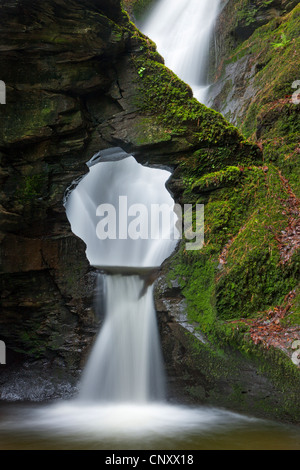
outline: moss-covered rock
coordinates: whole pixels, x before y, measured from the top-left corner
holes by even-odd
[[[236,125],[247,138],[254,142],[258,142],[264,152],[264,161],[275,163],[289,180],[295,192],[299,197],[299,157],[299,113],[300,107],[293,101],[292,96],[297,88],[295,82],[300,75],[299,62],[300,6],[296,6],[286,15],[286,11],[291,9],[293,2],[286,2],[278,15],[262,26],[256,25],[249,38],[236,44],[230,43],[214,75],[210,104],[213,108],[221,112],[228,120]],[[222,32],[226,38],[230,38],[230,29]],[[237,10],[232,21],[236,20],[241,10]],[[222,21],[220,20],[218,32],[222,31]]]
[[[185,165],[181,195],[182,203],[205,204],[205,236],[203,248],[199,251],[186,250],[185,240],[181,244],[177,253],[171,261],[165,276],[167,283],[177,283],[185,302],[188,321],[211,342],[215,348],[228,345],[246,355],[250,361],[254,360],[280,394],[281,411],[299,417],[300,403],[296,391],[299,381],[299,368],[292,363],[292,343],[299,338],[299,303],[298,299],[299,269],[299,249],[290,250],[295,242],[293,236],[282,239],[295,215],[295,208],[289,185],[275,166],[270,164],[261,166],[230,166],[195,178],[194,170]],[[276,322],[276,332],[272,327],[272,314],[279,311],[284,313],[278,316]],[[172,318],[172,304],[176,312],[177,300],[170,300],[167,309]],[[291,385],[286,392],[284,377],[288,377]],[[277,366],[282,368],[282,378],[275,373]],[[264,405],[271,410],[272,406],[267,400]],[[231,354],[228,350],[225,357],[230,361]],[[293,299],[291,303],[287,299],[289,292]],[[279,407],[275,414],[280,417]]]
[[[247,143],[236,129],[225,121],[221,115],[202,106],[193,99],[189,87],[163,66],[163,61],[151,40],[140,33],[122,9],[119,1],[78,1],[48,0],[39,4],[23,0],[14,4],[1,6],[2,28],[0,33],[2,73],[7,89],[7,104],[0,107],[1,249],[1,339],[6,341],[8,350],[33,360],[45,360],[48,368],[55,357],[62,367],[69,367],[70,374],[77,375],[86,357],[86,352],[93,339],[97,325],[92,300],[95,278],[85,256],[85,245],[71,231],[63,206],[64,193],[71,183],[87,171],[85,163],[99,150],[118,145],[131,152],[141,161],[176,167],[183,161],[187,163],[197,150],[204,150],[201,158],[204,164],[208,154],[211,159],[216,152],[234,162],[237,151],[241,160],[245,158],[252,163],[261,157],[257,147]]]
[[[214,295],[215,315],[221,319],[253,317],[261,319],[256,326],[256,333],[252,329],[248,336],[266,345],[270,344],[264,335],[259,336],[259,330],[270,324],[270,339],[272,334],[270,318],[277,312],[286,312],[275,320],[282,328],[281,332],[291,342],[273,341],[272,345],[282,350],[290,359],[293,352],[291,344],[299,334],[299,212],[299,106],[295,99],[296,81],[299,74],[299,47],[300,11],[298,2],[233,2],[229,1],[221,13],[217,25],[218,41],[216,63],[212,66],[214,83],[211,88],[211,106],[222,113],[230,122],[234,123],[249,140],[258,144],[263,153],[264,167],[249,179],[243,181],[250,203],[246,212],[247,219],[241,218],[241,228],[236,236],[230,236],[216,262],[216,283]],[[232,219],[234,200],[226,197],[227,211],[222,217],[225,223],[221,230],[228,227],[227,221]],[[213,183],[217,185],[226,172],[218,177],[214,175],[197,183],[200,190],[207,180],[209,190]],[[226,190],[221,183],[215,193],[220,208]],[[259,11],[270,6],[277,8],[260,17],[263,21],[258,21]],[[241,180],[236,172],[237,181],[234,191],[239,187]],[[249,29],[241,28],[241,22],[248,23]],[[247,5],[252,7],[246,12]],[[208,206],[211,202],[211,193]]]

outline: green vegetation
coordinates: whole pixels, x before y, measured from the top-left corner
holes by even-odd
[[[47,181],[47,176],[44,172],[40,174],[36,174],[31,176],[24,177],[17,191],[16,195],[18,200],[22,203],[30,202],[35,200],[38,198],[42,197],[45,191],[45,185]]]
[[[176,136],[185,134],[193,125],[193,137],[204,145],[210,143],[216,145],[225,138],[224,136],[232,135],[232,141],[236,141],[237,136],[239,135],[237,129],[225,121],[225,120],[219,113],[215,112],[207,113],[205,107],[201,105],[193,98],[190,88],[168,69],[162,64],[145,55],[140,55],[135,61],[137,72],[141,79],[139,84],[139,94],[137,99],[139,107],[150,114],[157,116],[160,123],[165,126],[165,132]]]
[[[179,259],[178,275],[188,266],[201,264],[214,266],[214,270],[205,270],[211,274],[205,281],[215,288],[204,292],[205,308],[192,299],[194,285],[205,285],[204,280],[186,276],[188,269],[185,273],[184,287],[191,317],[199,322],[201,330],[206,328],[212,337],[218,335],[218,341],[227,338],[229,342],[237,343],[239,348],[245,350],[247,342],[238,343],[238,337],[250,338],[249,324],[240,319],[268,319],[268,313],[280,308],[284,310],[288,303],[285,296],[294,291],[288,314],[277,320],[281,328],[300,325],[299,276],[299,246],[295,229],[289,231],[288,227],[298,227],[300,190],[299,186],[300,168],[299,163],[300,107],[291,100],[297,80],[300,76],[299,59],[300,5],[281,17],[278,16],[260,27],[257,18],[259,3],[244,1],[231,2],[231,25],[224,25],[228,30],[238,28],[239,39],[238,46],[227,43],[227,54],[218,73],[220,78],[228,65],[241,63],[241,69],[248,62],[249,77],[243,82],[247,98],[241,97],[237,126],[245,137],[261,147],[264,164],[259,168],[247,168],[239,172],[241,166],[234,162],[237,168],[218,165],[216,171],[197,177],[192,169],[185,176],[185,197],[199,192],[199,199],[194,195],[193,202],[205,202],[206,243],[201,253],[192,255],[182,250]],[[222,104],[231,97],[235,84],[230,76],[226,76],[219,99]],[[253,33],[243,42],[244,25],[253,27]],[[252,7],[247,12],[242,9],[251,3]],[[291,235],[283,240],[281,236],[287,232]],[[284,252],[291,253],[284,260]],[[230,120],[232,116],[228,113],[225,117]],[[234,335],[238,327],[239,335]]]
[[[277,235],[286,228],[289,222],[289,194],[284,186],[276,168],[270,164],[268,167],[228,167],[221,171],[205,175],[188,187],[187,200],[189,191],[198,192],[197,203],[205,203],[205,245],[201,251],[186,251],[183,243],[173,262],[169,277],[178,278],[184,294],[187,300],[190,319],[198,322],[201,331],[214,335],[222,322],[234,319],[253,317],[259,313],[283,302],[286,294],[298,285],[300,261],[297,252],[286,263],[282,262]]]
[[[178,141],[178,146],[182,145],[185,149],[197,146],[199,150],[188,157],[185,163],[189,169],[194,168],[193,177],[198,176],[214,169],[222,169],[227,162],[228,166],[233,161],[240,163],[249,164],[262,159],[258,148],[245,140],[236,127],[227,122],[220,113],[208,109],[193,98],[191,89],[172,72],[161,63],[153,43],[144,50],[141,48],[139,53],[132,58],[138,77],[136,88],[135,102],[142,113],[151,118],[152,122],[156,122],[159,129],[159,141],[164,133],[165,140]]]
[[[300,193],[299,184],[300,171],[299,164],[299,146],[300,124],[299,113],[300,107],[292,102],[293,84],[300,76],[300,4],[288,14],[274,19],[268,23],[256,29],[250,38],[239,46],[226,61],[227,64],[235,62],[247,56],[251,57],[251,63],[255,63],[255,72],[251,86],[253,91],[242,117],[237,123],[243,135],[250,140],[259,143],[263,150],[265,162],[273,162],[289,180],[294,191],[299,197]],[[226,103],[226,97],[232,89],[228,82],[223,98]]]
[[[290,40],[287,39],[285,34],[283,32],[281,35],[281,42],[277,43],[272,43],[272,46],[277,49],[278,48],[282,48],[286,46],[290,43]]]
[[[240,46],[229,60],[234,62],[250,51],[267,60],[256,69],[259,82],[265,85],[264,94],[257,93],[250,102],[245,119],[240,125],[241,133],[217,112],[210,112],[193,98],[190,88],[162,64],[152,43],[144,46],[142,36],[140,51],[132,58],[137,74],[135,102],[139,109],[150,119],[155,121],[159,130],[158,141],[167,140],[185,139],[185,148],[192,150],[188,153],[184,152],[173,162],[179,165],[177,175],[184,187],[181,199],[182,203],[205,204],[205,245],[201,251],[186,251],[183,243],[174,258],[168,276],[169,280],[178,280],[187,303],[188,315],[209,338],[234,344],[242,351],[250,350],[248,326],[239,320],[258,318],[274,307],[283,303],[287,294],[297,287],[299,276],[299,256],[297,250],[285,261],[278,239],[288,226],[291,214],[290,199],[291,195],[279,170],[285,169],[292,181],[296,182],[296,169],[292,162],[299,132],[298,108],[291,104],[272,108],[274,98],[279,99],[290,87],[293,67],[287,77],[278,73],[279,67],[277,54],[290,54],[295,38],[290,22],[298,22],[298,16],[294,11],[289,14],[289,27],[278,27],[273,20],[270,35],[270,25],[261,26],[248,41]],[[268,131],[269,147],[265,141],[262,154],[255,144],[258,140],[254,137],[261,122],[260,130]],[[283,326],[297,323],[299,316],[299,303],[296,296],[292,312],[282,322]],[[266,69],[271,65],[275,53],[277,72],[273,68],[264,75]],[[149,143],[153,135],[144,129],[144,143]],[[291,153],[290,162],[283,154],[283,150]],[[233,320],[238,322],[240,332],[232,325]],[[278,146],[278,153],[274,153],[274,141]],[[266,113],[262,119],[260,112]],[[272,47],[278,43],[280,47]]]

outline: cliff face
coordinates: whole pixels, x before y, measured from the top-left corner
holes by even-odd
[[[7,90],[7,104],[1,107],[0,151],[1,161],[1,289],[2,296],[1,338],[7,342],[9,366],[3,372],[2,377],[11,372],[15,360],[16,365],[25,358],[46,360],[46,369],[23,371],[16,379],[7,396],[13,397],[19,393],[26,398],[26,387],[33,388],[31,372],[37,377],[40,373],[46,383],[51,369],[58,382],[62,379],[60,370],[64,365],[71,374],[77,370],[84,356],[83,351],[89,342],[93,324],[92,303],[93,275],[89,270],[83,243],[71,234],[62,203],[64,192],[73,179],[86,172],[85,162],[101,144],[101,139],[95,130],[96,126],[87,108],[94,93],[103,98],[104,107],[118,108],[113,99],[103,97],[105,93],[116,80],[113,60],[126,49],[121,26],[116,25],[115,20],[123,21],[119,2],[47,2],[41,3],[23,2],[1,2],[0,7],[4,25],[1,30],[1,79],[5,81]],[[53,393],[53,388],[41,387],[41,396]],[[30,384],[24,385],[24,376]]]
[[[285,267],[284,272],[293,265],[295,270],[295,281],[288,285],[292,288],[289,293],[287,284],[286,298],[279,301],[282,309],[287,308],[291,313],[290,319],[284,322],[299,325],[299,281],[297,281],[299,266],[299,235],[300,231],[299,220],[299,131],[299,101],[297,97],[299,85],[300,67],[299,53],[300,9],[299,2],[289,1],[279,1],[259,2],[242,0],[238,2],[229,1],[224,4],[216,25],[215,64],[212,60],[211,76],[213,84],[210,90],[210,106],[220,112],[231,122],[235,124],[250,141],[257,143],[263,152],[263,158],[266,166],[272,165],[276,169],[288,195],[287,203],[283,204],[281,214],[289,216],[277,239],[277,248],[280,254],[280,264]],[[283,200],[279,192],[272,205],[282,204]],[[268,276],[271,280],[272,275],[269,267]],[[265,294],[271,291],[264,288]],[[276,275],[272,283],[276,283]],[[268,227],[274,227],[272,222]],[[281,279],[285,276],[282,272]]]
[[[181,295],[177,296],[178,314],[181,318],[183,301],[190,320],[194,319],[201,331],[214,338],[225,347],[229,344],[248,353],[256,344],[256,356],[261,346],[263,351],[271,350],[275,354],[282,352],[291,359],[293,352],[292,343],[300,339],[299,282],[299,106],[294,98],[299,72],[299,3],[291,1],[276,1],[262,2],[243,0],[237,1],[224,1],[217,23],[210,70],[212,83],[209,106],[220,112],[246,136],[262,150],[264,164],[256,167],[224,166],[221,171],[208,171],[204,176],[191,161],[186,173],[183,201],[193,200],[205,203],[205,245],[199,255],[185,253],[183,249],[174,258],[173,269],[166,274],[167,280],[179,284]],[[287,406],[292,414],[299,416],[300,403],[296,394],[282,405],[282,411]],[[161,309],[167,309],[176,291],[171,289]],[[295,367],[295,374],[288,387],[290,391],[300,380]],[[283,392],[284,384],[277,383],[274,390]],[[253,393],[251,385],[246,393]],[[247,341],[243,344],[239,343],[241,338]]]
[[[118,1],[77,1],[49,0],[41,3],[22,1],[0,3],[2,23],[1,32],[1,79],[6,83],[7,104],[0,107],[1,205],[1,339],[6,342],[10,364],[0,377],[3,383],[12,370],[12,364],[23,363],[24,359],[39,361],[33,369],[21,373],[6,396],[13,396],[17,381],[38,370],[38,375],[61,377],[62,367],[65,375],[77,376],[98,326],[93,311],[94,274],[86,260],[84,243],[71,233],[63,205],[64,194],[70,183],[87,172],[85,164],[96,151],[118,145],[135,154],[137,159],[144,162],[167,164],[175,167],[179,161],[188,159],[196,148],[206,150],[211,144],[227,152],[228,158],[250,161],[260,155],[254,147],[243,143],[240,133],[215,112],[207,110],[192,99],[190,89],[163,67],[161,58],[148,38],[143,37],[129,21]],[[167,119],[167,109],[172,104],[172,119]],[[42,386],[41,397],[48,394]],[[22,381],[24,398],[26,386]]]
[[[227,119],[238,127],[246,137],[259,144],[264,152],[264,160],[274,162],[288,179],[295,193],[299,198],[299,167],[298,163],[299,153],[299,106],[291,99],[299,87],[297,81],[300,75],[299,64],[299,49],[300,11],[299,2],[283,0],[263,2],[241,0],[237,2],[227,1],[218,18],[215,35],[216,39],[210,73],[213,84],[210,90],[209,106],[221,112]]]
[[[269,0],[265,1],[251,0],[239,0],[235,1],[229,0],[221,0],[220,5],[220,13],[216,22],[214,43],[215,51],[215,66],[217,70],[227,59],[237,47],[250,38],[255,31],[262,26],[274,20],[280,20],[280,18],[288,13],[297,6],[298,0]]]

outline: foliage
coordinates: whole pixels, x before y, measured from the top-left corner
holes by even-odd
[[[293,90],[292,85],[299,76],[300,72],[299,52],[300,48],[300,4],[284,17],[274,19],[264,26],[257,28],[251,37],[237,48],[232,55],[229,62],[234,62],[246,56],[251,56],[251,62],[255,64],[255,72],[252,82],[253,91],[241,120],[238,125],[244,135],[253,142],[258,142],[264,153],[264,161],[276,164],[289,179],[296,194],[300,196],[298,183],[300,174],[298,162],[299,158],[299,141],[300,123],[299,116],[300,108],[291,101]],[[231,89],[227,89],[227,95]]]
[[[139,76],[142,78],[146,69],[145,67],[140,67],[138,71]]]
[[[263,164],[261,152],[218,113],[210,112],[193,98],[190,88],[164,66],[153,44],[147,44],[141,35],[139,48],[133,57],[137,77],[135,103],[144,115],[156,120],[159,130],[173,142],[182,137],[186,139],[185,150],[190,145],[191,153],[183,152],[177,162],[180,180],[184,187],[181,197],[181,203],[205,203],[205,245],[200,252],[185,251],[183,242],[177,254],[172,260],[168,278],[178,280],[187,303],[189,318],[197,322],[200,328],[210,338],[223,337],[231,343],[239,343],[237,330],[231,321],[237,321],[244,340],[237,346],[245,350],[250,348],[247,338],[251,339],[251,325],[240,321],[244,318],[250,321],[264,311],[270,311],[282,303],[290,290],[296,288],[299,275],[299,259],[296,251],[286,263],[282,263],[282,251],[277,237],[289,227],[289,206],[290,194],[282,180],[276,166],[271,164],[272,159],[264,157],[268,163]],[[269,106],[271,95],[282,96],[283,80],[277,80],[279,71],[270,79],[270,71],[264,76],[263,71],[278,51],[270,44],[278,41],[283,33],[288,40],[284,41],[283,53],[290,55],[296,34],[285,25],[276,29],[273,24],[271,34],[268,25],[263,27],[248,42],[254,46],[255,53],[268,56],[263,67],[257,67],[257,75],[266,87],[265,96],[258,94],[250,104],[247,116],[241,127],[245,136],[252,139],[262,111],[269,114],[270,128],[277,135],[293,135],[295,141],[299,125],[295,118],[296,108],[285,108],[277,120],[278,130],[274,130],[272,113],[280,114],[281,110]],[[242,44],[232,60],[249,52]],[[284,81],[286,89],[291,77],[292,66]],[[261,36],[265,31],[268,38],[261,42]],[[268,119],[264,119],[264,130],[268,125]],[[264,2],[265,8],[271,2]],[[297,14],[292,17],[297,21]]]
[[[137,104],[142,110],[158,117],[159,122],[165,126],[165,132],[174,135],[183,135],[187,133],[190,128],[194,137],[192,139],[215,145],[227,138],[228,140],[232,135],[232,142],[242,138],[235,127],[231,125],[218,113],[213,111],[207,113],[207,109],[196,100],[192,95],[191,89],[172,72],[163,65],[155,60],[155,56],[149,56],[142,53],[134,59],[137,72],[142,79],[139,84],[139,93],[137,99]]]
[[[20,202],[29,202],[42,196],[45,188],[45,183],[47,178],[45,174],[41,173],[42,174],[37,174],[29,176],[23,178],[22,182],[17,190],[17,194],[16,195]]]
[[[284,33],[282,33],[281,36],[281,42],[277,43],[272,43],[272,46],[277,49],[277,48],[281,48],[286,46],[290,43],[290,39],[289,41]]]

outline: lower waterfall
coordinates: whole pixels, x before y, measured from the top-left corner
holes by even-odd
[[[97,400],[121,402],[131,402],[140,403],[164,399],[164,378],[156,318],[153,302],[153,286],[147,287],[143,295],[144,281],[138,276],[109,275],[106,279],[106,292],[105,321],[96,342],[83,375],[80,394],[82,400]]]
[[[87,246],[87,256],[91,264],[99,270],[99,274],[106,287],[96,291],[95,305],[97,310],[104,310],[104,321],[84,371],[80,387],[79,399],[84,401],[145,402],[164,399],[164,377],[153,296],[153,281],[155,277],[155,271],[172,252],[178,242],[176,225],[177,217],[173,211],[174,202],[166,188],[166,182],[170,176],[170,170],[154,169],[141,165],[130,155],[116,147],[99,153],[88,163],[89,171],[67,195],[65,203],[66,210],[73,232],[83,239]]]

